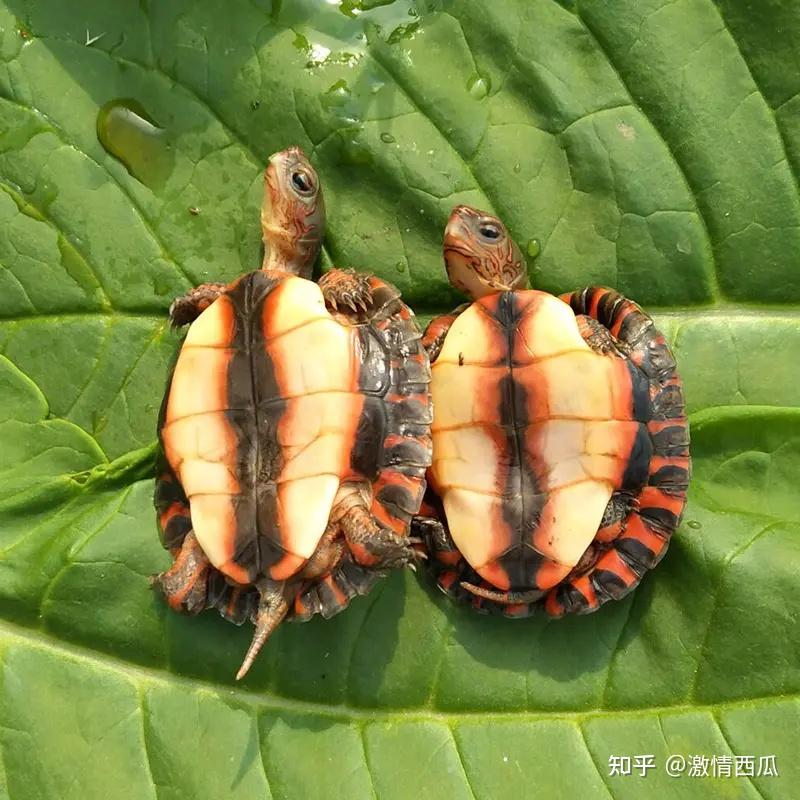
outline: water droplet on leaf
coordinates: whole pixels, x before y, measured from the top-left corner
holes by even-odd
[[[535,238],[533,238],[528,241],[526,249],[529,257],[534,258],[538,257],[541,251],[541,246],[539,240]]]
[[[167,131],[157,125],[137,100],[129,99],[117,99],[109,102],[102,106],[98,113],[96,126],[98,139],[106,151],[123,163],[133,177],[153,190],[164,185],[174,166],[174,156]]]
[[[396,141],[394,136],[390,133],[386,132],[381,132],[380,137],[381,141],[388,144],[394,143]]]
[[[348,101],[351,95],[351,92],[346,81],[341,79],[329,87],[327,91],[322,96],[321,100],[323,105],[327,108],[332,108],[344,106]]]
[[[488,94],[491,88],[491,83],[489,78],[475,72],[469,79],[467,83],[467,90],[472,97],[478,100],[484,99]]]
[[[701,529],[702,525],[699,521],[691,520],[687,522],[687,524],[690,528],[697,529]]]
[[[521,170],[521,164],[518,162],[514,164],[513,169],[514,173],[519,173]]]
[[[398,261],[395,266],[398,272],[404,272],[406,268],[405,263],[402,261]]]

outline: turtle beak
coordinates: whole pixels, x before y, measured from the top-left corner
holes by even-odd
[[[444,248],[460,249],[469,238],[470,231],[479,215],[477,211],[470,206],[460,205],[455,207],[452,211],[445,229],[444,238]]]

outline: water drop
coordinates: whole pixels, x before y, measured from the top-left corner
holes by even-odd
[[[491,83],[489,78],[481,75],[478,73],[474,73],[469,79],[467,83],[467,90],[472,97],[478,100],[484,99],[488,94],[491,87]]]
[[[405,263],[402,261],[398,261],[395,266],[398,272],[404,272],[406,268]]]
[[[381,132],[380,137],[381,141],[388,144],[394,143],[396,140],[394,136],[390,133],[386,132]]]
[[[521,164],[518,162],[514,164],[513,169],[514,173],[520,173],[521,169]]]
[[[153,190],[164,185],[174,166],[174,157],[167,132],[156,124],[138,102],[132,99],[118,99],[104,104],[98,112],[96,127],[98,139],[106,151],[123,163],[132,176]]]
[[[699,521],[691,520],[687,522],[687,524],[690,528],[697,529],[701,529],[702,525]]]
[[[526,249],[528,256],[535,259],[539,255],[541,250],[541,246],[539,240],[535,238],[533,238],[528,241]]]
[[[188,209],[190,214],[194,216],[198,216],[201,212],[199,208],[195,206],[193,206]]]
[[[321,100],[324,107],[329,108],[334,108],[344,106],[347,102],[351,95],[350,90],[346,81],[341,79],[329,87],[327,91],[322,96]]]

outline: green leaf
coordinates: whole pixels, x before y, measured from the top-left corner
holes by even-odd
[[[0,736],[0,798],[340,798],[701,797],[793,797],[800,774],[800,601],[796,590],[800,550],[800,414],[796,379],[800,353],[800,100],[800,9],[788,0],[560,0],[347,0],[126,1],[0,0]],[[151,498],[155,418],[177,338],[165,323],[170,299],[200,281],[229,279],[258,265],[261,174],[267,155],[294,142],[305,148],[322,174],[331,218],[324,262],[370,269],[398,285],[423,320],[460,302],[441,268],[440,237],[451,206],[464,201],[499,212],[527,252],[534,285],[557,293],[595,282],[613,285],[652,311],[676,348],[691,413],[695,473],[686,518],[665,559],[633,595],[590,616],[559,621],[486,619],[448,603],[424,577],[396,574],[333,620],[281,627],[244,684],[232,680],[250,635],[210,614],[187,620],[169,612],[148,586],[148,576],[169,562],[157,539]],[[776,755],[779,777],[667,777],[664,759],[672,755]],[[139,104],[155,128],[124,138],[130,171],[96,137],[100,109],[120,99]],[[656,767],[646,778],[610,776],[609,756],[655,755]]]

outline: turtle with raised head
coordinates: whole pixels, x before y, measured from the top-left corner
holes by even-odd
[[[174,555],[173,567],[153,578],[173,609],[192,614],[211,606],[237,624],[251,618],[257,629],[237,678],[242,678],[269,635],[284,618],[306,619],[316,613],[329,617],[343,609],[354,595],[367,593],[386,570],[411,564],[418,555],[407,533],[425,490],[425,472],[431,458],[429,364],[414,317],[394,287],[376,277],[347,270],[330,270],[316,283],[309,279],[324,236],[324,206],[318,175],[301,151],[293,147],[269,158],[261,217],[265,251],[262,268],[226,284],[203,284],[175,301],[169,312],[174,325],[190,324],[169,380],[158,423],[161,457],[155,499],[163,545]]]
[[[481,610],[523,617],[542,604],[549,615],[592,612],[609,599],[623,597],[661,559],[682,516],[690,474],[689,434],[681,383],[669,346],[650,318],[636,304],[611,289],[591,287],[560,297],[528,288],[524,258],[499,218],[461,205],[452,212],[444,236],[444,257],[450,282],[472,300],[430,323],[423,338],[432,363],[433,463],[429,471],[430,504],[412,528],[425,539],[440,588],[457,600],[468,601]]]

